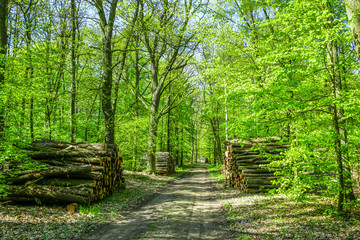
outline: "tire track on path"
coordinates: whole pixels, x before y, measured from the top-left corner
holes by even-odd
[[[134,239],[148,240],[171,239],[206,239],[210,240],[225,239],[229,239],[229,234],[223,220],[224,218],[220,212],[216,198],[217,190],[210,181],[208,175],[208,171],[203,163],[190,170],[188,174],[165,187],[160,194],[127,216],[92,232],[80,239],[98,240],[123,239],[129,240]]]

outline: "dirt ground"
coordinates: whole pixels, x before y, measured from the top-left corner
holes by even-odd
[[[210,239],[231,239],[230,233],[227,228],[225,217],[221,212],[221,207],[216,197],[219,190],[209,178],[207,169],[204,164],[201,164],[191,170],[185,176],[166,186],[163,191],[145,204],[123,217],[115,218],[111,224],[107,223],[80,238],[84,240],[113,239]]]

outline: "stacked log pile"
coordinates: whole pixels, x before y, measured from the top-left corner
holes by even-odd
[[[275,174],[264,167],[271,162],[272,157],[281,158],[281,152],[290,146],[279,142],[280,138],[272,137],[267,138],[252,138],[247,141],[230,140],[225,143],[225,157],[224,162],[226,185],[229,187],[233,187],[239,189],[244,192],[251,193],[263,192],[269,189],[278,187],[272,184],[272,181],[280,177],[273,175]]]
[[[110,195],[116,189],[124,186],[123,170],[121,165],[122,157],[118,155],[118,146],[101,143],[83,143],[73,144],[42,139],[41,141],[34,141],[27,149],[28,154],[31,158],[30,162],[40,163],[41,169],[34,171],[23,171],[9,178],[8,195],[0,200],[24,201],[74,203],[89,204]],[[7,172],[11,173],[11,169]]]
[[[169,152],[157,152],[156,155],[156,173],[161,174],[167,175],[175,172],[175,165],[173,160]]]

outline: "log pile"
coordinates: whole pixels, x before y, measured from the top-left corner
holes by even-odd
[[[175,165],[173,160],[169,152],[157,152],[156,155],[156,173],[161,174],[167,175],[175,172]]]
[[[46,202],[72,203],[89,204],[110,195],[116,189],[124,186],[123,170],[121,165],[122,157],[118,155],[118,149],[116,145],[100,143],[83,143],[73,144],[42,139],[41,141],[35,141],[31,143],[27,150],[31,162],[38,163],[44,167],[35,171],[23,171],[8,179],[8,195],[0,198],[1,200]]]
[[[280,176],[275,176],[274,173],[265,168],[266,165],[270,163],[272,157],[281,158],[281,152],[290,146],[279,142],[280,138],[272,137],[268,138],[252,138],[247,141],[232,140],[226,141],[225,146],[224,170],[226,186],[239,189],[244,192],[253,193],[263,192],[269,189],[278,187],[272,184],[272,181],[277,179]]]

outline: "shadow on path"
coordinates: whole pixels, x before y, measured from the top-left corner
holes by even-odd
[[[105,240],[116,239],[207,239],[211,240],[224,239],[229,239],[229,233],[224,222],[224,218],[220,212],[216,198],[216,189],[209,180],[208,172],[204,164],[201,164],[192,169],[184,177],[177,180],[163,189],[163,192],[138,209],[134,211],[126,217],[105,225],[102,228],[96,229],[80,239],[101,239]]]

